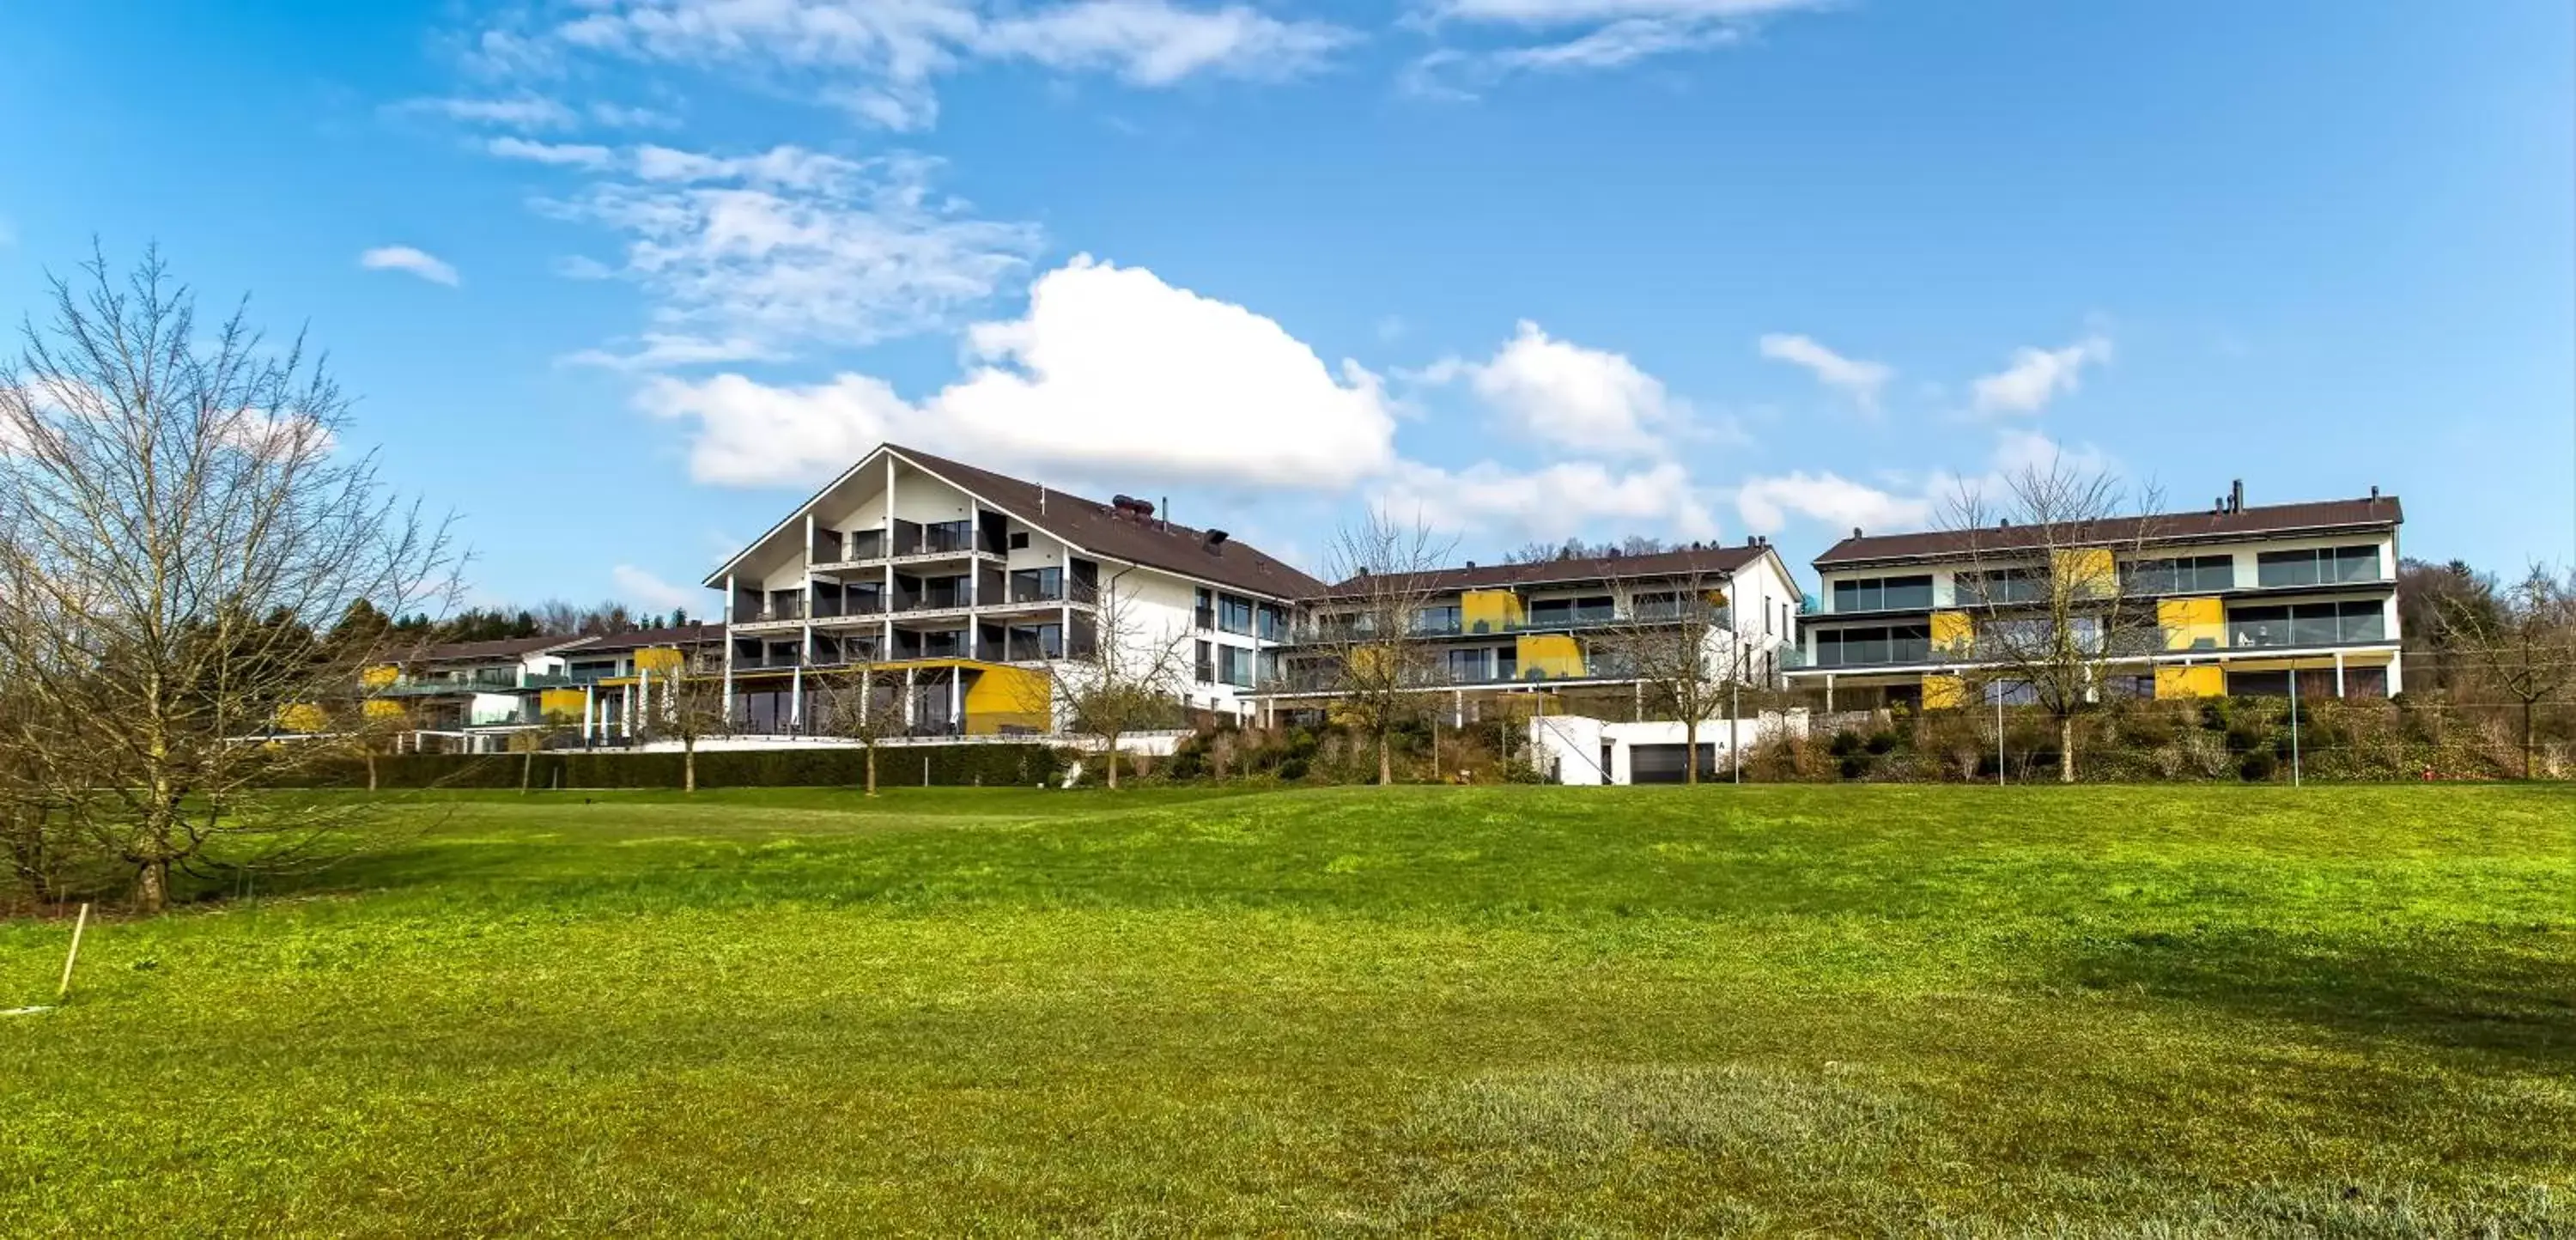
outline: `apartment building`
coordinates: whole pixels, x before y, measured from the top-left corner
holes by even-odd
[[[1271,718],[1321,715],[1334,695],[1343,634],[1392,589],[1408,600],[1415,633],[1430,647],[1431,665],[1422,671],[1423,691],[1447,698],[1454,721],[1472,722],[1482,706],[1511,695],[1577,696],[1622,718],[1633,714],[1644,690],[1620,651],[1646,627],[1706,619],[1709,666],[1730,668],[1752,684],[1773,684],[1795,651],[1795,624],[1801,596],[1784,562],[1766,539],[1735,546],[1700,545],[1652,554],[1559,558],[1532,563],[1462,566],[1390,583],[1357,577],[1320,589],[1301,602],[1298,638],[1277,652],[1261,694]]]
[[[834,670],[862,661],[903,680],[897,703],[914,735],[995,735],[1060,731],[1054,668],[1097,661],[1104,641],[1184,644],[1196,671],[1185,704],[1198,710],[1245,717],[1259,659],[1285,640],[1293,601],[1320,588],[1311,577],[1218,530],[1174,525],[1149,502],[1121,496],[1106,504],[904,447],[883,444],[706,577],[727,599],[720,671],[738,730],[758,735],[810,735],[826,724],[817,694]]]
[[[1821,611],[1803,618],[1801,650],[1788,679],[1821,695],[1829,710],[1904,704],[1933,708],[2029,696],[1998,667],[1998,640],[1980,640],[1979,626],[2027,625],[2069,573],[2090,574],[2142,623],[2131,649],[2109,651],[2103,692],[2172,699],[2214,695],[2384,697],[2403,687],[2396,583],[2401,506],[2394,495],[2248,507],[2241,483],[2207,509],[2092,524],[2080,540],[2031,527],[1873,535],[1857,530],[1812,562],[1821,579]],[[2070,626],[2085,641],[2080,614]]]
[[[711,673],[720,665],[722,626],[707,624],[634,631],[613,635],[549,636],[427,645],[396,662],[370,669],[363,677],[374,717],[401,719],[398,747],[421,752],[502,752],[516,733],[542,732],[551,740],[578,736],[583,744],[621,744],[637,732],[650,674],[676,664]]]

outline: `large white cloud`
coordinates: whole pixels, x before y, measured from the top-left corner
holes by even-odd
[[[2113,351],[2111,340],[2097,333],[2062,348],[2049,350],[2027,347],[2017,350],[2005,370],[1977,378],[1972,385],[1972,402],[1979,413],[2037,413],[2058,396],[2077,391],[2084,366],[2109,362]]]
[[[1149,271],[1079,257],[1035,282],[1024,318],[976,324],[967,334],[971,367],[959,380],[919,403],[907,402],[881,380],[851,373],[811,386],[772,386],[735,374],[694,382],[661,377],[646,384],[641,402],[656,415],[696,422],[691,471],[702,481],[732,484],[803,483],[845,467],[878,441],[895,440],[1005,468],[1218,485],[1326,489],[1347,487],[1392,465],[1394,417],[1375,377],[1351,362],[1336,371],[1277,323],[1245,308],[1171,286]]]
[[[1593,461],[1561,462],[1523,472],[1487,462],[1455,471],[1408,461],[1400,463],[1376,489],[1375,502],[1401,517],[1419,516],[1440,529],[1554,538],[1590,528],[1615,527],[1616,532],[1668,535],[1688,540],[1718,537],[1718,523],[1684,467],[1671,461],[1627,471]]]
[[[1424,370],[1422,377],[1433,382],[1462,381],[1519,433],[1540,442],[1588,454],[1645,455],[1669,451],[1688,414],[1687,405],[1669,395],[1663,383],[1619,353],[1589,348],[1551,337],[1535,322],[1521,321],[1513,337],[1486,362],[1447,358]]]
[[[1795,471],[1790,474],[1750,478],[1737,488],[1736,505],[1746,527],[1757,533],[1774,533],[1785,527],[1794,516],[1834,527],[1857,527],[1887,532],[1921,527],[1934,511],[1933,503],[1924,497],[1899,495],[1844,478],[1832,472]]]

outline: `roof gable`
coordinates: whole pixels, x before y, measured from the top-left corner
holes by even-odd
[[[2142,540],[2153,545],[2395,526],[2403,521],[2398,497],[2374,495],[2366,498],[2309,502],[2120,518],[2094,523],[2092,542],[2110,545]],[[1915,558],[1942,558],[2040,547],[2050,540],[2042,526],[2002,527],[1972,531],[1940,530],[1845,538],[1813,560],[1815,567]]]

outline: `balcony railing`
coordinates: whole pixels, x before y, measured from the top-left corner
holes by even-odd
[[[817,619],[843,618],[882,615],[886,610],[881,595],[876,594],[851,595],[839,601],[817,598],[812,615]]]
[[[1614,608],[1585,608],[1556,610],[1515,620],[1479,620],[1470,622],[1444,616],[1418,618],[1413,627],[1413,635],[1427,637],[1511,635],[1527,632],[1560,632],[1572,629],[1595,630],[1633,625],[1677,624],[1701,614],[1712,627],[1725,628],[1731,625],[1731,612],[1725,608],[1712,608],[1696,613],[1685,605],[1651,605],[1622,613]],[[1365,628],[1348,624],[1310,623],[1295,627],[1291,640],[1298,643],[1326,643],[1366,639]]]

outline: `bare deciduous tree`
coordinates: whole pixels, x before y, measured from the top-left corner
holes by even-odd
[[[1439,538],[1424,521],[1401,522],[1373,506],[1358,523],[1338,530],[1328,553],[1328,575],[1337,582],[1335,598],[1317,609],[1314,637],[1327,652],[1339,718],[1371,739],[1376,752],[1379,784],[1393,783],[1391,734],[1403,723],[1418,716],[1425,706],[1424,693],[1439,678],[1423,618],[1438,594],[1434,572],[1446,563],[1456,540]]]
[[[901,676],[881,670],[872,657],[860,655],[843,667],[815,673],[821,728],[827,734],[859,742],[864,751],[864,793],[870,797],[878,794],[878,746],[882,740],[905,733]]]
[[[372,454],[343,450],[350,403],[298,341],[273,349],[238,313],[201,336],[190,294],[151,252],[122,279],[95,256],[78,281],[52,280],[50,324],[24,326],[24,347],[0,387],[0,658],[32,708],[14,715],[0,741],[79,844],[131,867],[137,908],[158,911],[170,899],[172,872],[204,860],[236,868],[276,863],[349,823],[361,808],[348,802],[266,796],[261,792],[343,753],[323,706],[380,657],[383,638],[324,643],[315,636],[364,599],[388,614],[445,603],[455,587],[448,527],[384,489]]]
[[[2563,583],[2542,566],[2533,565],[2519,583],[2497,589],[2491,597],[2452,599],[2441,616],[2452,648],[2462,654],[2477,676],[2518,706],[2523,778],[2532,777],[2535,709],[2576,687],[2576,570]]]
[[[646,670],[638,677],[640,732],[649,740],[678,741],[683,749],[683,792],[694,793],[696,786],[695,760],[699,744],[705,739],[731,734],[733,721],[724,683],[719,677],[703,674],[685,657]]]
[[[1686,783],[1699,783],[1698,739],[1701,723],[1730,708],[1729,695],[1740,690],[1740,663],[1746,652],[1729,622],[1723,599],[1730,579],[1709,579],[1695,573],[1681,577],[1614,582],[1624,610],[1603,643],[1615,667],[1639,680],[1643,708],[1680,719],[1685,725]]]
[[[1963,538],[1968,564],[1956,577],[1955,609],[1971,616],[1974,632],[1963,648],[1944,633],[1931,634],[1935,656],[1963,661],[1999,694],[2016,685],[2054,720],[2059,738],[2059,778],[2066,783],[2076,779],[2076,719],[2103,699],[2106,669],[2117,662],[2139,660],[2163,646],[2154,599],[2128,591],[2121,574],[2156,537],[2158,493],[2151,485],[2132,492],[2113,475],[2054,458],[2014,469],[1990,486],[1963,482],[1945,505],[1942,528]]]
[[[1191,672],[1187,631],[1155,621],[1131,587],[1123,587],[1123,571],[1103,583],[1094,614],[1092,647],[1087,653],[1071,647],[1045,683],[1052,701],[1030,705],[1032,713],[1060,706],[1066,714],[1067,731],[1100,741],[1110,789],[1119,787],[1122,739],[1151,727],[1179,725]]]

